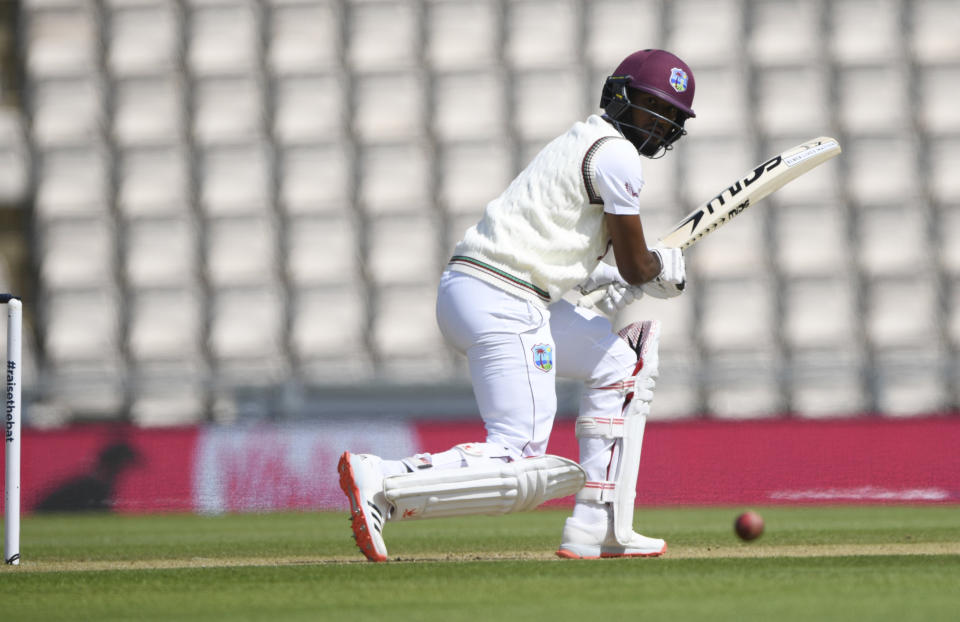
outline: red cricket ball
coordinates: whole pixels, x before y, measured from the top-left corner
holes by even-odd
[[[748,511],[739,515],[736,519],[734,524],[735,532],[742,540],[749,541],[753,540],[761,536],[764,530],[764,522],[762,518],[758,513],[752,511]]]

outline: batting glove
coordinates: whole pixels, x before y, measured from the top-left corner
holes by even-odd
[[[607,315],[612,316],[642,296],[643,292],[638,288],[613,283],[607,286],[607,294],[595,305],[598,310]]]
[[[594,291],[611,284],[617,284],[625,287],[628,285],[619,272],[616,266],[611,265],[601,260],[591,273],[579,286],[581,293],[588,293]]]
[[[654,297],[663,299],[676,297],[681,294],[685,286],[685,264],[681,249],[658,246],[650,250],[659,258],[661,265],[661,271],[655,279],[641,286],[644,292]]]

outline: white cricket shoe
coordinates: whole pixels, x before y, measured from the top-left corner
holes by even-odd
[[[344,452],[339,461],[340,486],[350,501],[351,525],[357,545],[369,561],[382,562],[387,560],[387,550],[382,535],[384,524],[389,515],[390,505],[383,495],[383,475],[380,466],[380,459],[375,456],[363,454],[352,455],[348,452]]]
[[[620,544],[615,537],[612,521],[594,524],[586,524],[571,517],[566,520],[562,535],[562,543],[556,554],[561,557],[571,559],[590,559],[624,557],[656,557],[666,552],[668,546],[664,540],[645,537],[634,532],[629,542],[625,545]]]

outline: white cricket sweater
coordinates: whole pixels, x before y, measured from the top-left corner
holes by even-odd
[[[595,156],[603,144],[612,140],[625,140],[610,124],[597,115],[592,115],[584,122],[577,122],[567,132],[550,142],[512,182],[501,195],[487,204],[482,219],[467,231],[456,247],[448,269],[472,275],[513,294],[541,304],[550,304],[587,277],[606,253],[609,241],[604,219],[604,202],[597,190]]]

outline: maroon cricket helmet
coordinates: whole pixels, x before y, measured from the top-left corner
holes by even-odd
[[[663,50],[647,49],[633,53],[624,59],[608,79],[626,78],[625,85],[631,88],[654,95],[670,103],[688,117],[696,117],[692,107],[695,90],[695,82],[693,72],[685,62],[675,55]]]
[[[663,50],[647,49],[633,53],[623,60],[611,76],[606,79],[602,92],[600,106],[604,109],[605,115],[637,148],[640,153],[648,157],[659,157],[672,148],[672,144],[686,133],[683,127],[686,120],[696,116],[692,107],[695,89],[693,72],[686,63],[672,53]],[[631,101],[631,90],[652,95],[674,106],[680,114],[675,121],[667,119]],[[661,124],[667,128],[665,132],[658,133],[648,128],[641,128],[630,124],[630,108],[642,108],[661,120]]]

